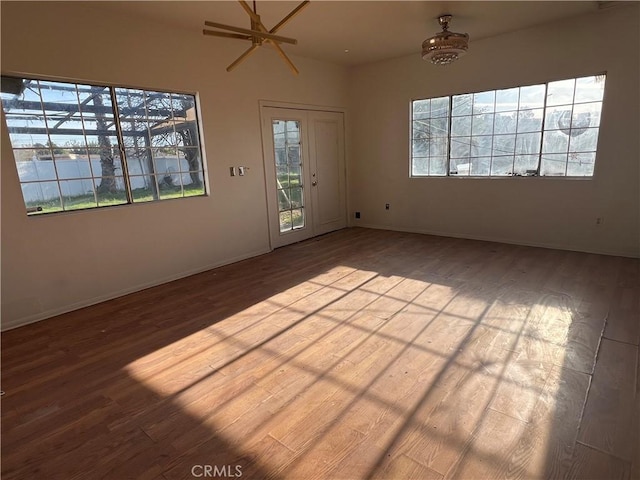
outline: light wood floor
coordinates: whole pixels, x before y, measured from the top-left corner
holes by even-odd
[[[356,479],[638,478],[638,365],[640,276],[639,260],[384,231],[348,229],[284,248],[268,254],[2,334],[2,479],[190,479],[207,472],[247,478]]]

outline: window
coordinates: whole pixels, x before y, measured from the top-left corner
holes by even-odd
[[[300,122],[292,120],[272,120],[272,127],[274,146],[274,153],[277,179],[276,180],[278,201],[279,207],[280,233],[305,228],[305,210],[302,177],[301,147],[300,138]]]
[[[486,177],[517,176],[563,176],[584,177],[593,176],[605,81],[605,75],[599,75],[506,89],[412,101],[411,175],[415,177],[426,176],[463,176]]]
[[[2,102],[27,213],[34,214],[83,209],[201,195],[205,194],[202,160],[194,95],[151,91],[126,88],[2,77]]]

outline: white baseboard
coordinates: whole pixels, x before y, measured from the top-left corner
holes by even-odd
[[[404,232],[456,238],[493,242],[517,245],[552,249],[572,251],[595,254],[636,258],[640,258],[640,252],[636,250],[623,250],[591,249],[556,243],[532,242],[526,242],[506,238],[486,236],[471,235],[420,229],[404,227],[389,226],[370,224],[355,224],[352,226],[357,227]]]
[[[253,252],[212,264],[207,265],[158,279],[148,283],[140,284],[124,289],[112,292],[71,304],[48,310],[43,311],[8,322],[3,321],[0,330],[6,331],[53,317],[59,315],[97,304],[143,290],[201,273],[219,267],[265,254],[270,252],[270,249]]]

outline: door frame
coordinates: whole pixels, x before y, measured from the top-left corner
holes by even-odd
[[[266,168],[266,160],[265,151],[266,145],[264,136],[265,132],[263,127],[264,117],[264,108],[278,108],[290,110],[315,111],[321,111],[339,113],[343,114],[344,127],[344,135],[345,183],[345,205],[347,221],[346,220],[347,227],[351,225],[349,214],[350,209],[349,180],[349,142],[347,136],[347,113],[346,108],[340,107],[326,106],[267,100],[259,100],[259,119],[263,162],[262,163],[262,170],[264,182],[265,204],[265,219],[267,226],[269,245],[271,252],[275,248],[272,241],[272,227],[269,220],[269,192],[270,188],[268,184],[269,179]]]

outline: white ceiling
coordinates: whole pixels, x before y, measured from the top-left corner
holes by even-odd
[[[587,13],[597,11],[600,4],[611,4],[621,2],[571,1],[495,1],[491,2],[475,1],[340,1],[312,0],[310,4],[277,34],[298,39],[298,46],[282,44],[285,51],[292,54],[348,65],[362,64],[421,52],[422,41],[441,30],[436,20],[439,15],[449,13],[454,16],[449,30],[470,34],[470,51],[475,40]],[[96,2],[102,7],[135,17],[144,17],[173,28],[201,32],[206,20],[250,29],[249,17],[236,0],[220,1],[130,1]],[[295,1],[259,0],[256,10],[269,30],[300,3]],[[245,42],[240,40],[203,36],[202,42]]]

